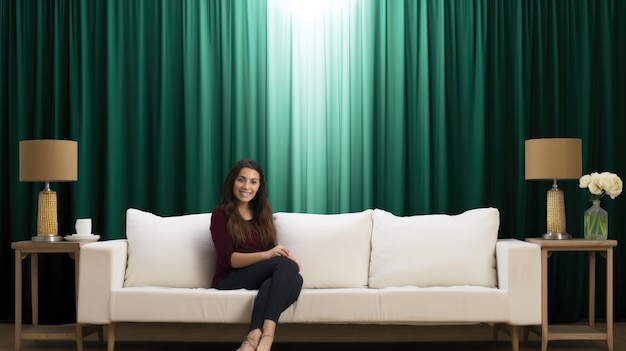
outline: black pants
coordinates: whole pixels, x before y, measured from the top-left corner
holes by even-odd
[[[284,257],[276,257],[239,269],[232,271],[217,284],[216,288],[222,290],[231,290],[244,288],[250,290],[259,290],[255,299],[249,331],[262,328],[263,322],[268,319],[277,322],[281,313],[298,299],[302,286],[303,281],[296,263],[291,259]]]

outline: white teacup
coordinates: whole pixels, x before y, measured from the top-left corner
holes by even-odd
[[[85,235],[92,235],[92,223],[91,218],[84,218],[82,219],[77,219],[76,222],[75,227],[76,231],[76,235],[82,236]]]

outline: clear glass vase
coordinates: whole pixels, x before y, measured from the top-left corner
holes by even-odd
[[[594,240],[606,240],[608,237],[608,213],[600,205],[600,200],[593,200],[592,203],[593,203],[591,207],[585,211],[584,216],[584,235],[585,239]]]

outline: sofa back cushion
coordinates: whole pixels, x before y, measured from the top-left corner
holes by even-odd
[[[490,287],[496,287],[495,250],[499,226],[499,211],[494,208],[481,208],[467,211],[457,215],[448,215],[440,214],[399,217],[380,209],[373,210],[372,252],[371,256],[369,286],[373,288],[382,288],[394,286],[414,286],[421,287],[444,286],[459,286],[468,285]]]
[[[128,259],[124,287],[149,286],[197,288],[208,288],[215,271],[215,251],[210,232],[210,213],[165,217],[161,217],[151,213],[129,208],[126,214],[126,233],[128,244]]]
[[[278,243],[287,247],[299,264],[304,281],[303,288],[351,288],[368,286],[368,269],[371,247],[372,218],[371,220],[372,209],[356,213],[328,214],[275,213],[274,217],[277,233]]]

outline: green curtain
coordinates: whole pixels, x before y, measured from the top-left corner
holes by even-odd
[[[221,183],[231,165],[240,158],[254,158],[264,166],[274,211],[337,213],[376,207],[401,215],[460,212],[473,207],[494,206],[501,211],[500,238],[538,237],[545,229],[545,197],[549,182],[524,181],[524,139],[540,137],[579,137],[583,139],[583,173],[608,170],[625,178],[626,86],[626,2],[615,0],[471,0],[341,0],[331,1],[275,0],[208,1],[138,0],[0,0],[0,124],[2,220],[1,263],[3,286],[13,286],[11,241],[27,240],[36,232],[37,193],[43,185],[18,182],[18,141],[48,137],[79,141],[79,182],[52,184],[59,197],[60,232],[70,234],[76,217],[92,217],[94,230],[105,239],[124,238],[125,210],[131,206],[166,216],[210,211],[218,200]],[[550,318],[556,321],[575,321],[586,317],[586,256],[560,253],[551,259]],[[65,317],[42,316],[42,320],[71,319],[71,278],[56,279],[59,270],[72,270],[69,259],[51,258],[42,266],[42,276],[55,277],[41,284],[61,300]],[[574,180],[559,182],[566,194],[567,228],[576,237],[582,237],[582,212],[590,205]],[[626,261],[622,245],[615,250],[615,318],[626,318]],[[626,240],[625,199],[602,201],[610,216],[610,238]],[[2,289],[0,318],[10,319],[13,312],[11,289]],[[603,264],[598,265],[597,313],[603,315]]]

